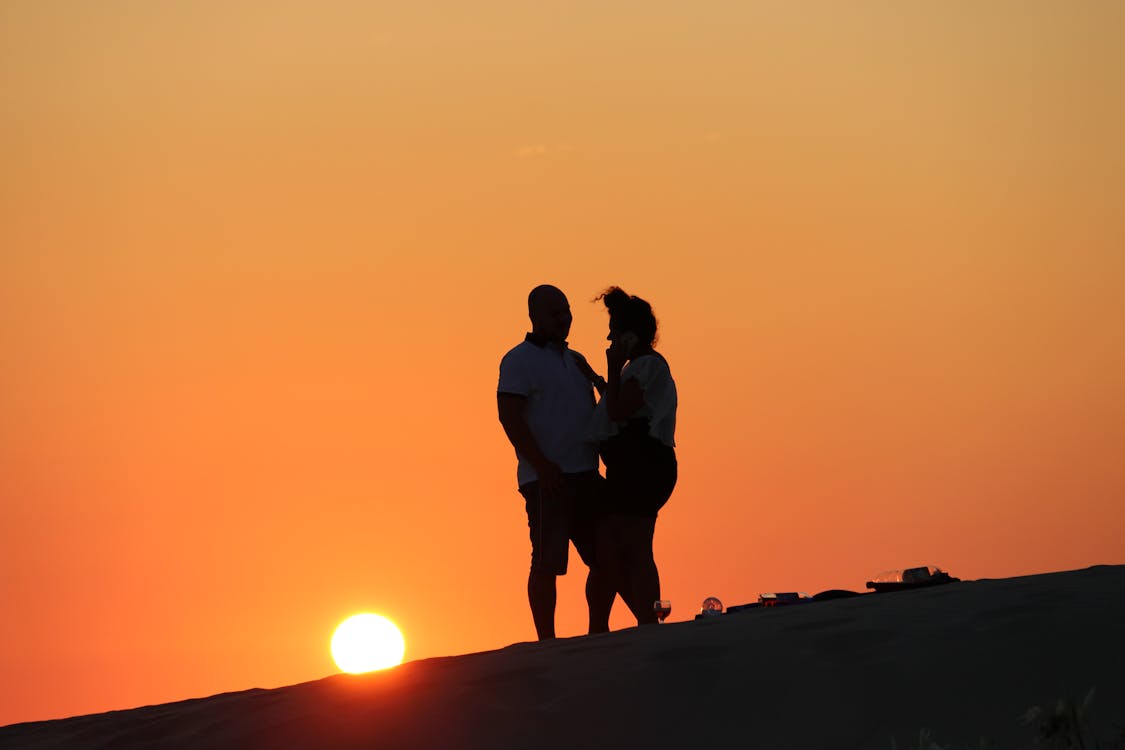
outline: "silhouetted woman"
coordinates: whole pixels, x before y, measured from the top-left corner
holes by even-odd
[[[594,434],[606,469],[606,517],[599,530],[598,563],[610,576],[640,625],[657,621],[652,604],[661,597],[658,571],[653,554],[653,533],[658,512],[669,499],[678,477],[674,438],[677,404],[677,389],[665,357],[652,349],[657,337],[657,322],[649,303],[612,286],[596,299],[602,299],[609,313],[608,384],[595,412]]]

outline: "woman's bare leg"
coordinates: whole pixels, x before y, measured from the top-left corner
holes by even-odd
[[[620,535],[623,554],[627,595],[625,600],[640,624],[649,624],[658,622],[653,606],[654,602],[661,598],[659,576],[653,553],[653,541],[655,518],[635,517],[624,517]]]

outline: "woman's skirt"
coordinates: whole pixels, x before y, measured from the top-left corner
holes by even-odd
[[[675,449],[648,435],[648,420],[632,420],[620,432],[599,445],[599,451],[606,468],[606,512],[655,518],[671,495],[677,480],[678,469]]]

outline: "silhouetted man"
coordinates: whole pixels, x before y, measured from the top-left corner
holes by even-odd
[[[583,356],[569,349],[566,339],[573,321],[569,304],[561,289],[543,284],[530,292],[527,305],[533,329],[521,343],[509,351],[501,360],[497,397],[500,423],[517,453],[519,490],[525,501],[533,555],[528,580],[528,597],[539,640],[555,638],[556,577],[566,574],[570,541],[590,570],[586,582],[586,597],[589,608],[589,633],[606,632],[615,592],[607,587],[606,578],[594,568],[595,552],[596,495],[599,480],[597,451],[586,435],[595,402],[591,383],[595,376]]]

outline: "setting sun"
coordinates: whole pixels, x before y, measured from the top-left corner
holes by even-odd
[[[403,636],[395,624],[383,616],[365,613],[349,617],[337,627],[331,642],[331,652],[336,663],[342,671],[355,674],[387,668],[400,664],[404,656],[405,646]]]

